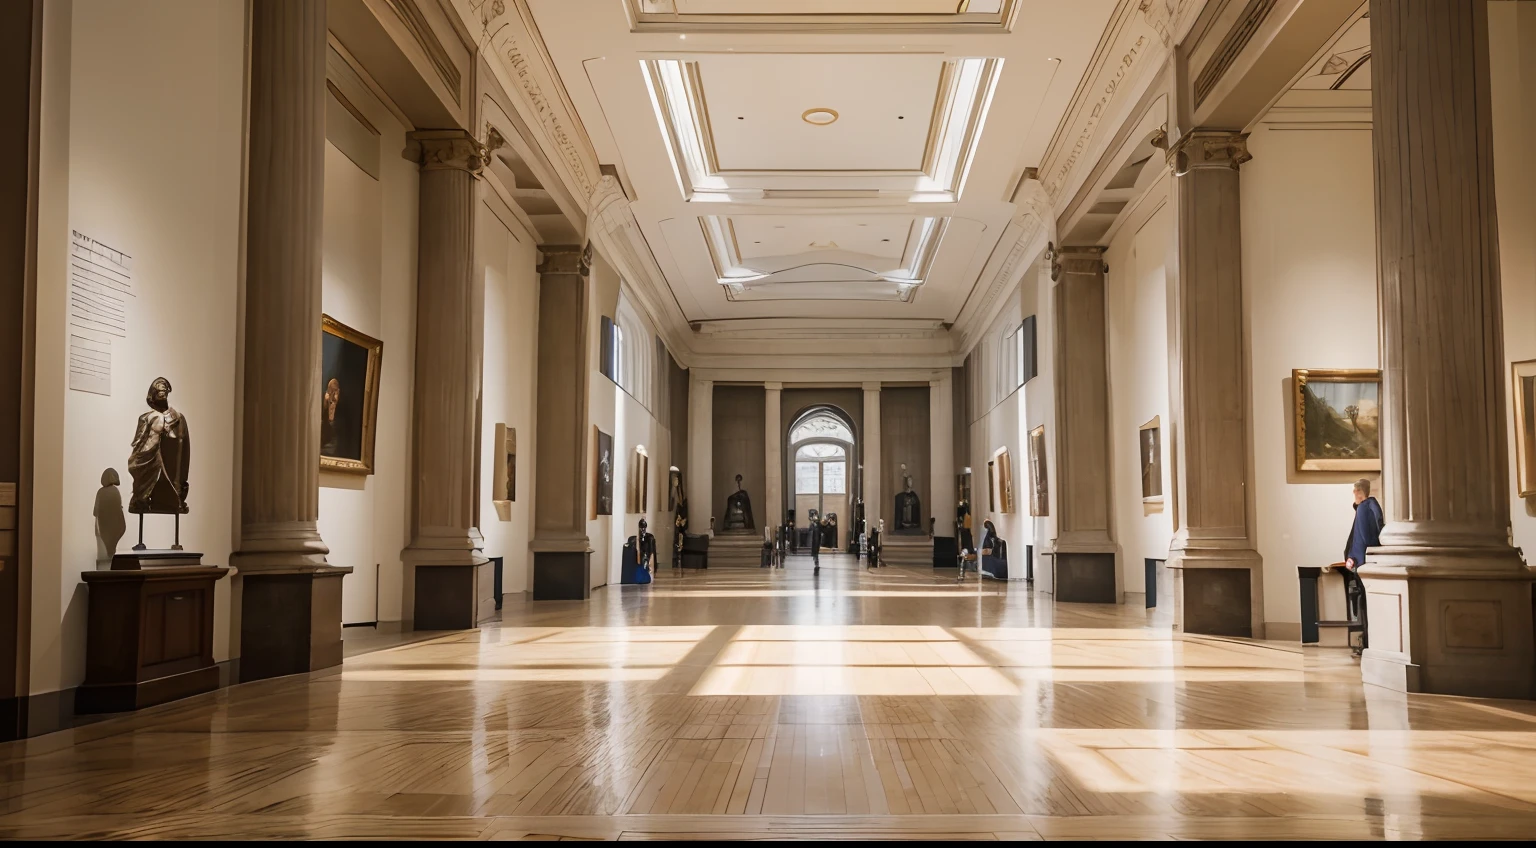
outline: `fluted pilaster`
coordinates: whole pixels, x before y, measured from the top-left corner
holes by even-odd
[[[1248,482],[1250,448],[1241,266],[1240,165],[1250,159],[1244,134],[1195,129],[1171,148],[1175,250],[1169,276],[1170,416],[1174,534],[1168,563],[1174,582],[1176,626],[1186,631],[1264,638],[1262,562],[1254,546],[1249,523],[1250,488]]]
[[[1372,0],[1371,17],[1378,276],[1383,377],[1382,442],[1387,524],[1362,573],[1368,593],[1370,644],[1361,665],[1365,680],[1399,689],[1461,695],[1532,697],[1536,692],[1532,637],[1531,573],[1508,542],[1509,507],[1501,298],[1493,174],[1487,6],[1482,0]]]
[[[325,113],[326,2],[305,0],[255,0],[251,6],[250,137],[244,324],[241,537],[233,562],[244,572],[325,569],[328,550],[317,531],[320,418],[321,256]]]

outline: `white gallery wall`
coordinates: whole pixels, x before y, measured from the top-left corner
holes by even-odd
[[[1489,28],[1495,176],[1504,313],[1504,353],[1510,363],[1536,359],[1536,166],[1531,161],[1532,138],[1536,138],[1536,4],[1520,2],[1493,2],[1489,4]],[[1511,508],[1514,544],[1525,549],[1528,563],[1536,549],[1536,497],[1520,499],[1517,487],[1513,380],[1506,372],[1511,442],[1509,447]]]
[[[150,381],[163,375],[174,385],[170,403],[186,416],[192,445],[189,486],[190,513],[181,519],[181,540],[187,550],[203,551],[207,563],[227,564],[235,533],[233,494],[238,398],[238,352],[245,10],[242,0],[166,0],[150,3],[111,0],[65,0],[45,4],[38,274],[35,491],[30,688],[33,695],[68,689],[83,679],[86,596],[79,572],[96,568],[98,554],[92,511],[104,468],[116,469],[125,508],[132,488],[125,462]],[[125,334],[111,341],[110,395],[68,390],[71,230],[131,255],[133,295],[125,299]],[[229,578],[218,582],[214,656],[220,661],[230,657]],[[169,547],[172,517],[149,516],[145,533],[149,547]],[[136,522],[131,518],[119,551],[134,545]]]
[[[533,237],[495,195],[482,188],[482,201],[476,213],[476,254],[485,279],[484,338],[481,429],[480,522],[487,557],[503,557],[503,590],[510,595],[531,589],[530,541],[534,475],[535,405],[539,279],[537,271],[538,251]],[[496,425],[500,422],[512,430],[516,439],[515,499],[500,512],[492,494],[496,478]],[[483,599],[493,591],[493,583],[488,577],[480,587]]]
[[[1253,451],[1254,536],[1265,567],[1265,617],[1270,638],[1299,639],[1300,611],[1297,566],[1324,566],[1340,561],[1353,518],[1352,483],[1363,475],[1379,481],[1379,473],[1295,471],[1291,369],[1378,369],[1377,299],[1372,149],[1370,129],[1345,126],[1316,129],[1275,128],[1261,123],[1247,142],[1254,158],[1241,169],[1242,261],[1245,318],[1250,360],[1249,393]]]
[[[322,311],[338,321],[383,342],[377,413],[374,474],[364,475],[323,470],[319,474],[319,531],[330,549],[329,562],[354,569],[343,580],[343,624],[401,621],[404,574],[400,554],[409,541],[410,429],[414,365],[418,168],[399,154],[405,147],[405,128],[330,51],[329,80],[368,123],[357,122],[329,92],[324,198],[322,269]],[[336,123],[351,124],[349,134]]]
[[[1171,540],[1172,493],[1169,418],[1169,376],[1166,266],[1172,238],[1167,176],[1149,190],[1111,241],[1104,258],[1110,270],[1106,275],[1106,299],[1108,330],[1113,508],[1111,521],[1118,546],[1125,593],[1145,593],[1145,559],[1167,559]],[[1140,429],[1156,417],[1161,429],[1162,502],[1143,500]]]

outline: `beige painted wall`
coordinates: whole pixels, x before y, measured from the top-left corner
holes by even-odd
[[[492,209],[492,200],[477,205],[476,226],[477,267],[485,280],[485,322],[482,389],[480,503],[480,525],[487,557],[503,557],[503,589],[508,595],[531,589],[531,563],[528,545],[531,538],[535,447],[534,416],[536,381],[538,302],[537,248],[532,237],[505,209],[501,218]],[[496,463],[496,424],[503,423],[516,432],[516,496],[502,521],[492,497]],[[492,580],[482,581],[482,594],[493,592]]]
[[[724,530],[726,500],[737,490],[735,475],[742,475],[742,487],[748,494],[752,507],[755,533],[762,534],[766,515],[765,389],[762,385],[737,386],[717,384],[713,388],[712,513],[717,534]]]
[[[1504,301],[1505,355],[1509,362],[1536,359],[1536,166],[1531,161],[1532,138],[1536,138],[1536,3],[1494,2],[1489,4],[1496,200],[1499,223],[1500,253]],[[1507,374],[1510,410],[1510,493],[1514,500],[1511,511],[1514,543],[1526,549],[1528,563],[1536,546],[1536,498],[1518,499],[1516,484],[1512,379]]]
[[[1340,560],[1352,521],[1351,490],[1358,473],[1295,472],[1290,377],[1294,368],[1378,368],[1373,170],[1370,131],[1358,129],[1274,130],[1261,125],[1248,140],[1253,159],[1242,167],[1244,309],[1250,348],[1250,412],[1253,437],[1255,537],[1265,568],[1265,618],[1271,625],[1300,623],[1297,567],[1326,565]]]
[[[375,473],[369,477],[321,470],[319,481],[319,530],[330,549],[329,562],[354,568],[343,580],[342,622],[401,621],[404,583],[400,552],[409,542],[409,442],[414,365],[418,175],[416,166],[397,154],[405,146],[404,129],[389,110],[346,71],[334,72],[332,82],[381,134],[370,138],[380,146],[379,179],[374,179],[332,143],[326,144],[322,274],[322,310],[336,320],[383,341],[375,448]]]
[[[1145,593],[1145,558],[1164,559],[1168,556],[1171,534],[1172,487],[1169,447],[1168,339],[1166,266],[1171,237],[1171,210],[1167,207],[1168,187],[1166,177],[1142,202],[1143,207],[1157,211],[1135,217],[1113,238],[1105,257],[1110,269],[1106,279],[1109,353],[1114,536],[1120,547],[1124,592]],[[1143,502],[1140,449],[1140,428],[1156,416],[1161,422],[1163,503],[1151,504]]]
[[[86,595],[78,573],[94,568],[97,556],[92,510],[103,468],[118,469],[125,506],[130,484],[125,462],[148,384],[159,375],[171,379],[173,405],[186,415],[194,447],[189,484],[191,511],[182,521],[182,543],[212,563],[227,563],[234,536],[233,462],[238,414],[237,347],[242,148],[244,5],[240,0],[168,0],[153,3],[112,0],[45,4],[45,78],[40,197],[34,554],[32,580],[31,693],[71,688],[83,679]],[[128,300],[128,337],[114,341],[111,397],[67,390],[68,260],[71,227],[131,255],[136,298]],[[217,592],[215,658],[229,658],[229,580],[222,580]],[[147,543],[169,546],[172,521],[156,515],[147,522]],[[134,545],[134,522],[119,549]]]

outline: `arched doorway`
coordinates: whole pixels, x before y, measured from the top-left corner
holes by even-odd
[[[807,528],[813,511],[818,516],[836,515],[837,539],[828,541],[837,547],[846,546],[850,533],[855,532],[853,506],[857,501],[859,458],[856,436],[851,420],[841,409],[824,405],[807,408],[794,421],[787,432],[784,456],[788,459],[790,487],[789,507],[793,509],[796,528]]]

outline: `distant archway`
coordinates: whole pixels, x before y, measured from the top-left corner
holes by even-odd
[[[838,539],[828,541],[840,547],[846,545],[849,533],[854,532],[854,505],[858,501],[859,467],[858,434],[850,416],[839,407],[823,404],[803,409],[793,421],[784,437],[783,454],[787,468],[787,506],[793,510],[795,527],[807,528],[813,510],[819,516],[836,515]]]

